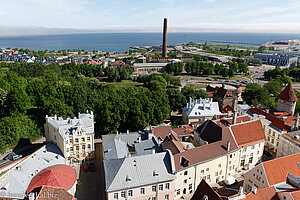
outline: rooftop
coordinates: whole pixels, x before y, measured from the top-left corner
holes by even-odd
[[[293,102],[297,102],[298,100],[294,90],[291,83],[289,83],[279,95],[278,98],[285,101]]]
[[[193,118],[193,117],[195,118],[207,116],[211,116],[223,114],[219,111],[219,107],[218,102],[212,102],[212,99],[205,99],[199,98],[201,99],[192,100],[190,97],[190,100],[186,107],[182,109],[189,117]]]
[[[27,189],[30,182],[35,175],[42,170],[48,167],[53,166],[59,164],[65,164],[65,159],[62,153],[56,145],[56,144],[51,143],[41,148],[29,156],[5,174],[1,176],[6,176],[6,178],[2,179],[0,183],[0,197],[4,198],[7,197],[13,198],[14,197],[10,194],[14,194],[17,199],[21,198],[22,200],[25,196],[25,192]]]
[[[136,187],[160,182],[175,180],[175,176],[171,174],[174,173],[174,162],[170,151],[166,151],[168,152],[164,152],[153,154],[149,154],[140,156],[115,159],[107,160],[103,160],[104,166],[106,186],[106,191],[112,191],[121,189],[128,188]]]

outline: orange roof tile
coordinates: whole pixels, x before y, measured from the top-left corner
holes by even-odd
[[[265,140],[265,136],[263,128],[261,123],[260,120],[254,120],[256,121],[251,121],[244,123],[235,124],[230,126],[231,129],[236,141],[240,147],[246,145],[250,143],[257,142],[264,140]]]
[[[292,192],[290,192],[290,193],[293,198],[293,199],[297,200],[295,199],[300,199],[300,188],[299,190]]]
[[[252,192],[246,194],[246,198],[243,198],[243,200],[279,200],[279,199],[276,193],[276,189],[273,187],[268,187],[266,188],[265,188],[257,190],[257,193],[255,194]],[[230,198],[235,197],[239,195],[234,195]]]
[[[284,182],[286,181],[286,177],[288,172],[294,176],[296,176],[294,177],[300,176],[300,169],[297,163],[300,162],[300,153],[296,153],[298,154],[294,154],[279,158],[265,162],[262,163],[269,183],[269,185],[279,184],[278,183]]]
[[[290,82],[279,95],[278,98],[285,101],[293,102],[297,102],[298,100],[294,90]]]
[[[65,190],[65,189],[57,187],[47,186],[42,186],[38,194],[38,198],[37,196],[36,200],[51,200],[55,199],[64,200],[75,200],[77,199]]]
[[[161,127],[154,127],[153,130],[154,137],[155,135],[158,139],[160,137],[163,141],[166,137],[167,136],[171,133],[171,127],[169,126],[163,126]]]
[[[231,126],[233,118],[232,117],[230,118],[224,118],[217,120],[214,121],[220,126],[225,125],[226,125],[230,124]],[[251,120],[250,119],[249,116],[238,116],[236,120],[236,124],[243,122],[247,122]]]
[[[222,127],[222,140],[220,141],[214,142],[210,144],[205,145],[193,148],[180,153],[174,155],[175,168],[178,170],[182,169],[186,166],[181,165],[181,157],[183,157],[188,160],[188,165],[192,165],[198,163],[220,156],[228,154],[227,153],[227,142],[230,142],[230,151],[236,149],[237,147],[231,134],[228,127]]]

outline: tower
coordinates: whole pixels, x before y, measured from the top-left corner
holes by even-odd
[[[163,38],[162,51],[162,57],[165,58],[167,57],[167,18],[164,18],[163,34]]]
[[[296,104],[298,100],[295,93],[293,88],[290,82],[279,95],[278,98],[277,106],[277,110],[282,111],[288,112],[289,113],[293,115],[295,110]]]

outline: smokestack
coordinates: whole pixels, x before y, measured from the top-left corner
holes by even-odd
[[[163,42],[162,53],[162,57],[165,58],[167,57],[167,18],[164,18],[163,34]]]

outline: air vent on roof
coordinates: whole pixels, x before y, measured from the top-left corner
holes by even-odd
[[[131,179],[127,174],[126,178],[126,182],[132,181],[131,180]]]
[[[153,172],[153,176],[158,176],[158,173],[155,169]]]

